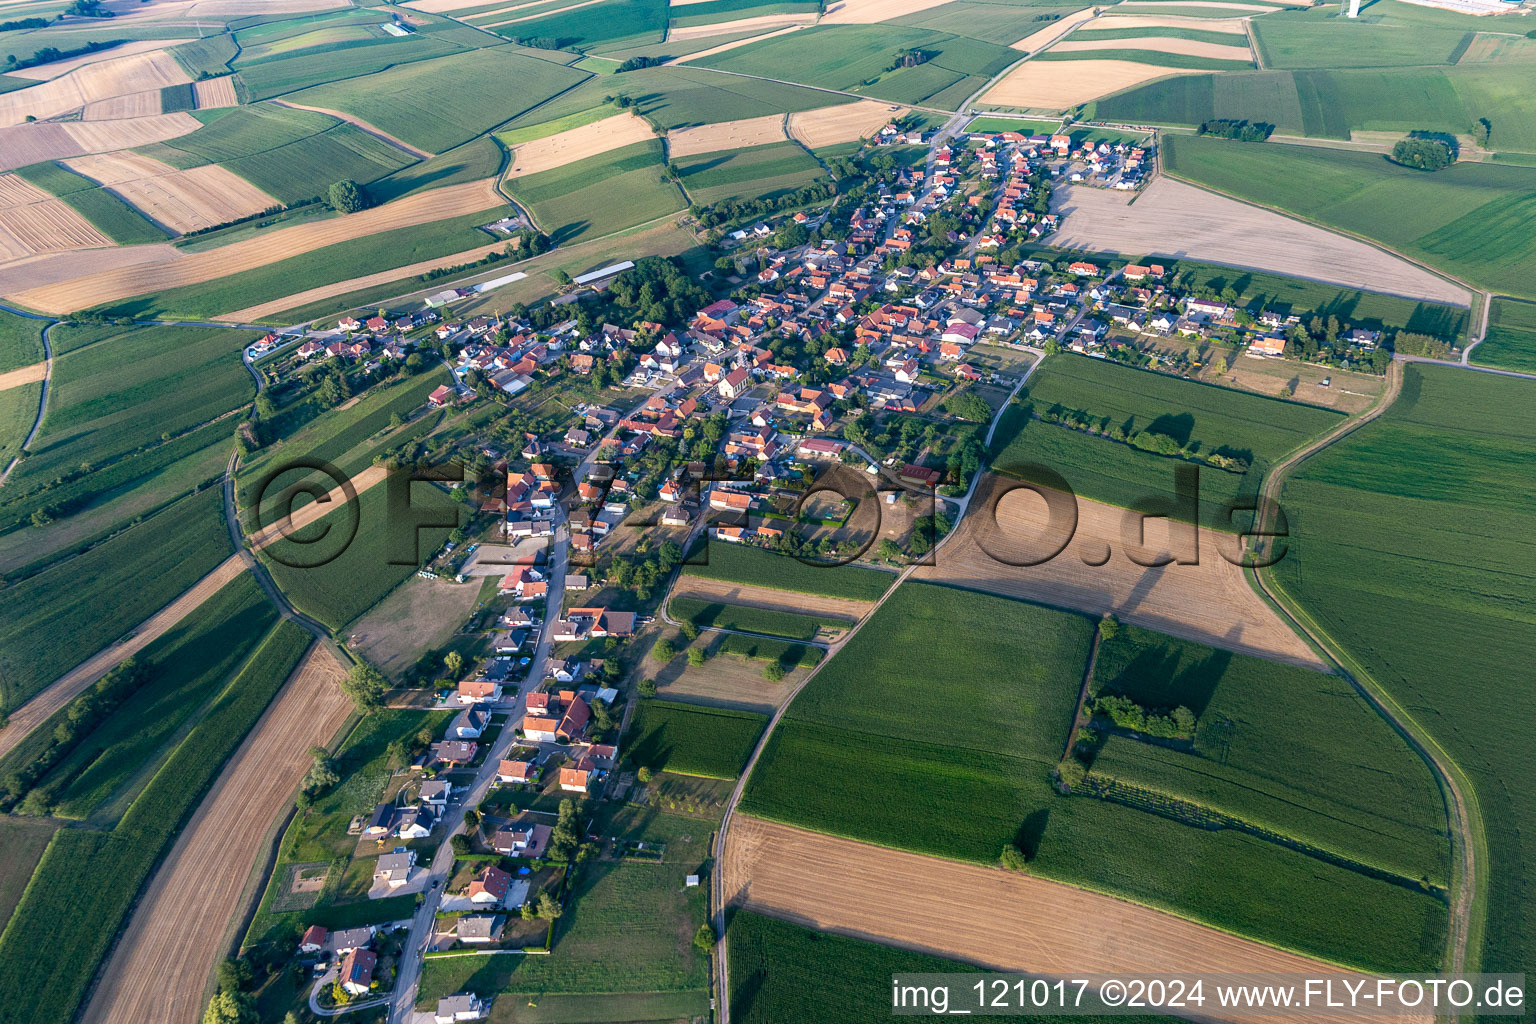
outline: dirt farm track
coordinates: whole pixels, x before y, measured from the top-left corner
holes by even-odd
[[[992,969],[1072,977],[1084,973],[1140,974],[1199,973],[1288,973],[1359,978],[1352,972],[1210,928],[1155,910],[1029,875],[902,852],[828,836],[737,814],[731,825],[722,868],[727,902],[814,928],[957,959]],[[1235,1016],[1228,1019],[1253,1024],[1283,1020],[1296,1024],[1384,1024],[1388,1021],[1428,1023],[1429,1017],[1317,1014],[1284,1017]],[[1208,1011],[1208,1019],[1227,1019]]]
[[[315,645],[226,766],[140,900],[107,965],[82,1019],[89,1024],[121,1024],[152,1021],[156,1024],[197,1024],[203,1009],[205,985],[225,946],[226,934],[256,859],[268,840],[266,824],[277,820],[310,763],[308,748],[326,743],[345,721],[353,706],[338,686],[346,671],[327,646]]]

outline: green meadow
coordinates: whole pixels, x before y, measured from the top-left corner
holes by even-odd
[[[1470,359],[1475,364],[1528,373],[1536,373],[1536,304],[1496,298],[1492,306],[1489,325],[1485,339],[1472,350]]]

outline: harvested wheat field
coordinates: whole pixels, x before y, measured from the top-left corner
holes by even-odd
[[[672,596],[794,613],[812,615],[819,614],[839,616],[855,620],[861,618],[874,604],[869,602],[799,593],[791,595],[784,591],[692,576],[680,576],[672,592]]]
[[[802,29],[804,25],[796,24],[759,35],[754,35],[724,43],[704,50],[667,61],[665,66],[676,66],[715,55]]]
[[[472,1],[466,4],[466,0],[409,0],[401,6],[414,10],[429,13],[441,13],[453,10],[460,10],[473,5]],[[531,2],[545,2],[545,0],[531,0]]]
[[[1130,206],[1128,194],[1070,185],[1053,192],[1052,207],[1063,219],[1052,244],[1085,250],[1207,259],[1229,266],[1268,271],[1408,297],[1468,306],[1468,291],[1415,265],[1365,243],[1207,191],[1166,176],[1158,176]]]
[[[1183,7],[1245,11],[1263,13],[1283,9],[1278,6],[1232,2],[1225,0],[1176,0],[1176,6]],[[1168,5],[1166,0],[1123,0],[1115,9],[1127,9],[1152,11]]]
[[[353,708],[339,685],[346,671],[328,647],[316,643],[222,771],[138,903],[84,1013],[86,1022],[154,1021],[158,1024],[197,1024],[202,1015],[205,984],[226,946],[231,922],[240,911],[243,891],[256,862],[269,845],[269,829],[290,801],[310,762],[309,748],[329,743]]]
[[[113,120],[152,116],[162,113],[161,92],[157,89],[111,97],[87,104],[82,110],[81,119],[86,121]]]
[[[39,382],[45,379],[47,374],[47,362],[39,362],[22,368],[0,373],[0,391],[9,390],[13,388]]]
[[[1245,41],[1242,45],[1224,45],[1205,41],[1159,36],[1105,39],[1096,39],[1088,36],[1080,38],[1076,37],[1057,43],[1054,50],[1065,52],[1095,51],[1111,55],[1117,50],[1143,50],[1240,61],[1251,60],[1252,54]]]
[[[556,168],[612,150],[655,138],[655,134],[649,123],[632,113],[625,112],[608,118],[516,146],[513,152],[508,176],[526,175]]]
[[[1094,18],[1098,8],[1090,8],[1062,18],[1011,44],[1012,49],[1031,53],[1045,47],[1066,34],[1079,25]]]
[[[130,639],[108,647],[65,674],[9,715],[9,724],[0,731],[0,758],[8,753],[29,733],[55,712],[125,659],[133,655],[158,638],[211,597],[226,584],[247,568],[240,555],[232,555],[172,602],[134,628]]]
[[[904,115],[908,109],[883,102],[866,100],[848,104],[818,108],[789,115],[787,125],[789,136],[811,149],[873,137],[885,124]]]
[[[161,49],[114,58],[84,65],[59,77],[32,87],[0,95],[0,125],[20,125],[29,116],[44,120],[114,98],[149,92],[155,95],[154,109],[143,113],[159,113],[158,90],[165,86],[184,84],[192,81],[186,72],[167,51]],[[135,100],[124,105],[145,106],[147,101]]]
[[[62,164],[109,189],[153,221],[180,234],[234,221],[280,205],[277,200],[239,176],[216,164],[180,171],[158,160],[129,151],[110,153],[62,160]]]
[[[0,128],[0,172],[43,161],[95,152],[134,147],[181,137],[203,126],[186,111],[120,121],[109,121],[25,124]]]
[[[1079,30],[1079,34],[1085,37],[1099,31],[1165,27],[1189,29],[1238,35],[1247,35],[1243,19],[1195,18],[1171,16],[1137,15],[1103,15]]]
[[[821,24],[871,24],[886,21],[940,6],[950,0],[843,0],[839,3],[830,3],[821,20]]]
[[[233,74],[196,82],[194,88],[197,109],[210,109],[237,106],[239,102],[235,91]]]
[[[210,19],[219,20],[249,15],[293,14],[351,6],[350,0],[195,0],[185,11],[186,16],[196,19]]]
[[[817,21],[814,14],[792,14],[766,15],[704,25],[670,28],[667,35],[668,43],[748,31],[779,29],[789,26],[800,27],[811,25]],[[688,59],[697,59],[705,54],[690,54]],[[746,41],[740,41],[743,46]]]
[[[1170,68],[1126,61],[1089,59],[1068,61],[1024,61],[980,98],[980,103],[991,106],[1064,110],[1104,95],[1167,76],[1203,73],[1194,70]]]
[[[183,254],[167,242],[80,250],[63,253],[50,253],[0,264],[0,294],[57,284],[84,275],[119,268],[177,259]]]
[[[158,50],[186,40],[164,40],[145,39],[124,42],[112,47],[75,57],[60,60],[23,69],[5,72],[8,76],[39,81],[48,81],[86,65],[140,53]]]
[[[164,289],[203,282],[236,274],[316,249],[389,230],[490,210],[506,204],[490,178],[418,194],[363,211],[285,228],[217,248],[190,253],[171,261],[105,271],[56,285],[10,294],[17,303],[44,312],[61,313]]]
[[[1272,973],[1363,979],[1363,975],[1114,898],[1014,872],[928,857],[841,839],[737,814],[731,820],[724,856],[723,881],[726,902],[814,928],[960,960],[998,971],[1074,977],[1084,974],[1145,975]],[[1201,1017],[1246,1022],[1282,1020],[1308,1024],[1428,1023],[1433,1017],[1314,1013],[1275,1018],[1223,1014],[1212,1008]]]
[[[785,114],[772,114],[759,117],[672,130],[667,137],[668,159],[783,142],[787,140],[784,126]]]
[[[0,263],[46,253],[64,252],[79,249],[112,246],[113,241],[88,222],[72,207],[14,174],[0,174]]]
[[[1006,564],[1048,554],[1048,549],[1037,550],[1028,543],[1045,535],[1048,516],[1044,499],[1028,489],[1015,489],[998,500],[995,526],[989,513],[992,497],[1010,482],[991,474],[980,484],[972,508],[951,540],[936,553],[936,564],[915,570],[916,579],[951,584],[1083,611],[1095,616],[1111,612],[1133,624],[1218,647],[1313,668],[1323,667],[1311,649],[1297,637],[1252,589],[1240,569],[1221,554],[1236,556],[1236,537],[1205,529],[1198,531],[1198,564],[1145,568],[1127,558],[1124,525],[1133,515],[1121,509],[1077,496],[1078,525],[1070,543],[1059,555],[1036,567]],[[1143,544],[1149,555],[1175,548],[1167,519],[1147,519]],[[1107,545],[1112,555],[1103,565],[1087,565],[1083,559],[1100,560]]]

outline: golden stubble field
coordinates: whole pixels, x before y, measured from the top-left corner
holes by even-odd
[[[255,214],[281,204],[274,198],[224,167],[213,164],[181,171],[155,159],[129,151],[118,152],[78,157],[61,161],[65,166],[111,190],[152,220],[179,234],[214,226]]]
[[[632,113],[626,112],[582,126],[517,145],[513,151],[508,177],[527,175],[556,168],[616,149],[656,138],[655,133],[648,122]]]
[[[113,245],[113,241],[88,222],[72,207],[17,175],[0,173],[0,264],[37,255]]]
[[[0,170],[9,170],[43,161],[134,147],[181,137],[197,130],[203,124],[186,111],[124,120],[37,123],[0,127]]]
[[[152,94],[123,101],[124,109],[132,108],[132,116],[160,113],[159,88],[191,82],[187,73],[167,51],[159,49],[110,58],[82,65],[38,85],[0,95],[0,125],[22,124],[28,116],[44,121],[85,107],[88,120],[108,119],[115,108],[102,103],[118,97],[131,97],[135,94]]]
[[[227,934],[258,858],[268,846],[270,829],[291,799],[310,762],[309,748],[328,743],[353,710],[339,684],[347,672],[329,647],[316,643],[227,764],[141,897],[82,1017],[89,1024],[153,1021],[157,1024],[197,1024],[203,1011],[204,986],[228,941]]]
[[[846,104],[819,108],[789,114],[787,126],[789,136],[811,149],[874,137],[884,125],[906,114],[908,108],[884,102],[867,100]]]
[[[1249,586],[1240,568],[1221,555],[1223,550],[1235,554],[1236,537],[1204,529],[1199,530],[1198,564],[1145,567],[1127,557],[1125,539],[1127,511],[1077,496],[1077,528],[1064,551],[1036,567],[1010,564],[1045,556],[1049,515],[1045,500],[1027,488],[1004,492],[1014,484],[1003,477],[987,476],[978,487],[971,508],[955,534],[935,555],[935,564],[917,569],[914,577],[1083,611],[1096,616],[1112,612],[1124,621],[1202,643],[1316,669],[1323,667],[1314,653]],[[1184,550],[1169,530],[1189,530],[1155,518],[1145,523],[1143,562],[1162,552]],[[1111,557],[1100,565],[1088,564],[1102,559],[1107,548]],[[996,494],[996,520],[990,511]]]
[[[1287,973],[1360,980],[1362,975],[1125,901],[1016,872],[928,857],[833,837],[738,814],[732,818],[722,865],[725,902],[813,928],[969,962],[992,970],[1072,977],[1088,974],[1143,975],[1261,973]],[[1280,1018],[1221,1014],[1208,1008],[1202,1017],[1248,1023],[1289,1021],[1295,1024],[1428,1024],[1430,1017],[1315,1012]]]

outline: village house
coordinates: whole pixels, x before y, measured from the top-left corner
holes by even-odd
[[[489,1015],[489,1003],[474,994],[457,994],[440,999],[434,1013],[434,1024],[459,1024],[459,1022],[483,1019]]]
[[[377,959],[377,955],[369,949],[359,948],[351,951],[343,960],[338,973],[338,981],[346,992],[354,997],[364,995],[370,991],[374,983],[373,974]]]

